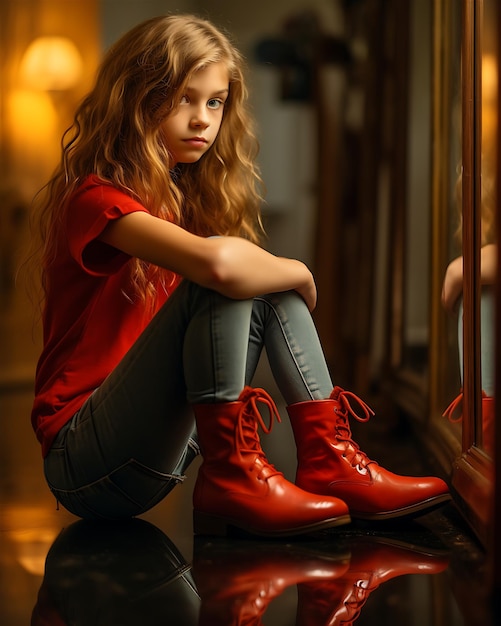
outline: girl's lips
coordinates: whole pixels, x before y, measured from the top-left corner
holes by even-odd
[[[206,139],[201,137],[192,137],[194,138],[189,138],[184,140],[185,143],[196,146],[203,146],[207,144],[208,143]]]

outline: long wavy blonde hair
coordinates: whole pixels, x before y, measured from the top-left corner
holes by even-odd
[[[132,29],[110,48],[99,69],[95,85],[76,111],[73,123],[63,136],[61,161],[53,176],[34,201],[34,218],[40,239],[37,257],[41,256],[42,286],[45,290],[45,271],[56,255],[56,233],[69,198],[86,176],[94,174],[138,200],[154,215],[172,221],[198,235],[238,235],[257,242],[263,231],[260,215],[260,178],[255,163],[258,147],[251,118],[248,111],[243,58],[225,34],[208,21],[189,15],[173,15],[152,18]],[[219,134],[211,149],[196,163],[179,165],[171,172],[168,148],[161,140],[161,122],[174,110],[191,76],[209,64],[223,61],[228,68],[230,89]],[[160,276],[164,282],[168,273],[134,259],[131,277],[141,297],[153,296]]]

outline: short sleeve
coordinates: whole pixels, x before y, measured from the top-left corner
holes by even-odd
[[[98,238],[110,222],[123,216],[137,211],[148,212],[144,206],[123,192],[101,181],[96,176],[90,176],[69,201],[66,210],[66,235],[70,255],[81,267],[85,272],[95,275],[108,275],[116,272],[130,259],[128,255],[98,240]]]

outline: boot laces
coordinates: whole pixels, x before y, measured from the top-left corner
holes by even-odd
[[[349,422],[349,414],[359,422],[364,423],[368,421],[375,413],[365,402],[354,393],[336,386],[331,395],[331,399],[337,401],[334,411],[336,415],[336,422],[335,427],[337,439],[345,444],[345,449],[343,456],[355,467],[359,470],[364,470],[369,463],[374,463],[360,448],[358,444],[353,440]],[[350,401],[354,401],[362,412],[362,416],[355,411]]]
[[[462,412],[460,412],[458,417],[454,417],[454,414],[459,405],[462,403],[463,397],[463,391],[461,390],[457,397],[452,401],[444,412],[442,417],[446,417],[450,423],[458,423],[462,421]]]
[[[251,453],[256,455],[253,459],[260,459],[261,463],[256,464],[254,460],[254,466],[261,468],[261,474],[266,477],[281,474],[267,459],[261,446],[258,433],[258,427],[259,425],[265,434],[269,434],[272,429],[274,419],[281,423],[281,419],[275,403],[271,397],[264,389],[258,388],[245,387],[238,400],[242,402],[242,408],[239,412],[235,437],[236,448],[241,458],[243,457],[243,453]],[[268,410],[268,425],[261,415],[258,404],[264,405]]]
[[[347,626],[351,626],[359,617],[362,609],[368,598],[368,597],[375,587],[370,585],[370,580],[362,579],[358,579],[354,584],[350,594],[344,601],[343,604],[346,611],[346,619],[342,619],[339,623]]]

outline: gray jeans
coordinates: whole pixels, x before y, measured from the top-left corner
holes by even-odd
[[[276,293],[248,300],[232,300],[184,280],[165,304],[116,368],[58,434],[45,461],[45,475],[51,490],[64,507],[79,517],[117,519],[138,515],[155,505],[182,479],[184,471],[199,452],[191,404],[233,401],[237,399],[244,386],[251,383],[264,346],[276,382],[287,404],[328,397],[332,389],[332,384],[314,324],[304,302],[296,292]]]
[[[480,299],[480,357],[481,379],[482,390],[490,397],[494,397],[495,393],[495,368],[494,364],[495,348],[495,296],[494,289],[487,287],[483,287]],[[463,301],[461,297],[460,302],[458,318],[458,341],[460,373],[461,385],[463,385],[463,371],[464,367],[463,352]]]

